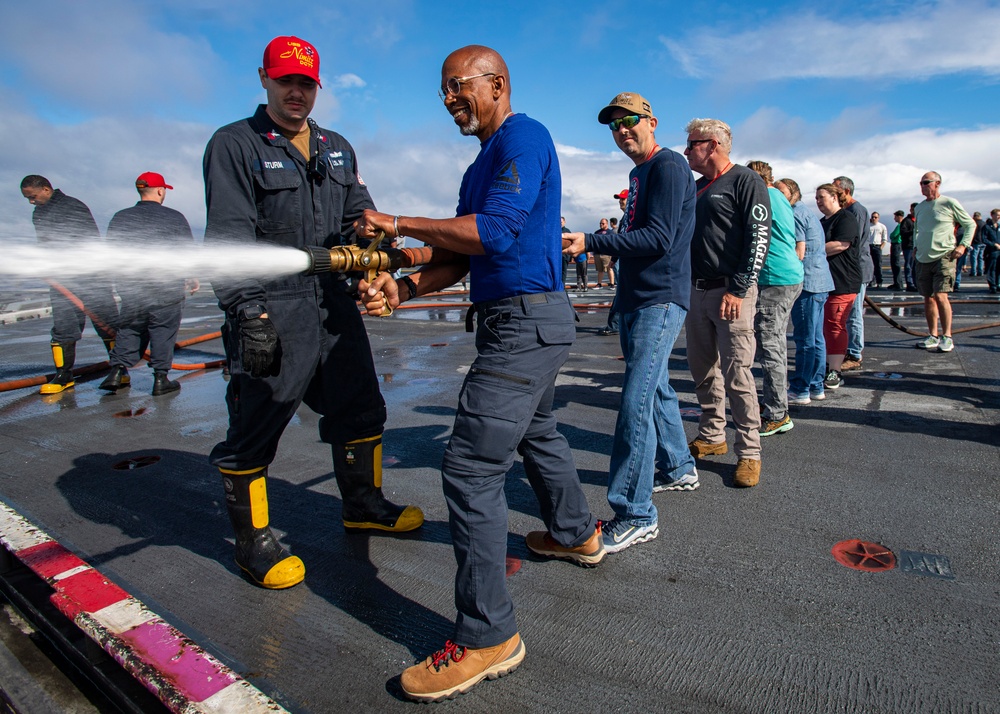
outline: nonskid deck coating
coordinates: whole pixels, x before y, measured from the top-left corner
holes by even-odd
[[[792,409],[795,430],[764,439],[762,484],[748,491],[730,488],[734,454],[702,460],[698,492],[656,494],[661,533],[655,541],[612,555],[594,571],[529,558],[522,536],[541,526],[534,497],[518,464],[505,487],[510,505],[509,555],[522,565],[508,580],[528,654],[519,671],[443,706],[470,711],[818,711],[988,711],[1000,709],[997,515],[1000,340],[996,330],[966,334],[949,355],[915,351],[913,339],[869,316],[865,368],[822,402]],[[235,566],[219,480],[206,455],[225,432],[224,382],[219,371],[181,374],[181,393],[152,399],[149,369],[133,369],[133,388],[110,397],[95,388],[101,377],[78,382],[74,391],[46,401],[32,390],[0,395],[0,497],[292,711],[404,710],[396,679],[400,670],[442,645],[451,628],[454,564],[438,470],[465,370],[474,356],[473,337],[449,316],[367,321],[389,415],[384,442],[385,486],[392,499],[422,506],[428,521],[419,533],[396,537],[345,535],[328,447],[317,441],[317,416],[303,407],[284,435],[269,483],[272,523],[307,567],[306,583],[285,592],[262,591],[241,579]],[[606,313],[583,311],[575,347],[557,385],[557,416],[574,452],[586,494],[596,516],[607,519],[606,475],[622,368],[617,338],[596,336]],[[834,543],[851,538],[948,558],[955,579],[946,580],[893,571],[863,574],[840,566],[829,552]],[[32,320],[0,328],[2,376],[46,371],[47,320]],[[683,333],[671,357],[673,379],[693,438],[698,408],[685,362]],[[189,303],[181,339],[218,329],[219,316],[207,299]],[[217,341],[177,354],[177,361],[203,361],[222,352]],[[100,342],[89,332],[80,347],[79,364],[102,358]],[[148,455],[161,460],[144,468],[113,470],[115,464]],[[580,302],[608,299],[592,292]]]

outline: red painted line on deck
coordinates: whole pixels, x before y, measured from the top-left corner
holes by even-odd
[[[161,700],[172,712],[236,711],[245,712],[281,712],[285,710],[235,673],[122,589],[7,506],[0,504],[0,545],[51,586],[55,592],[49,597],[53,604]]]

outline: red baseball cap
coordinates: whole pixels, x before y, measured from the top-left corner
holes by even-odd
[[[628,196],[628,191],[627,189],[623,189],[620,193],[613,195],[613,198],[619,199],[626,199]]]
[[[275,79],[289,75],[300,74],[313,79],[321,87],[319,76],[320,59],[317,51],[311,43],[294,36],[280,36],[273,39],[266,47],[263,57],[263,68],[268,77]]]
[[[137,189],[162,187],[168,189],[173,189],[173,187],[165,183],[165,179],[161,174],[153,172],[146,172],[138,176],[135,183]]]

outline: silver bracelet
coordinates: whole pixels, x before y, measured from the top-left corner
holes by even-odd
[[[401,217],[398,215],[396,215],[393,220],[393,225],[395,236],[395,238],[399,239],[398,219]]]

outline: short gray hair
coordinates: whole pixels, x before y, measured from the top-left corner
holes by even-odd
[[[855,184],[851,178],[844,176],[839,176],[833,180],[833,183],[837,185],[847,193],[853,196],[855,189]]]
[[[730,126],[721,120],[705,118],[695,118],[690,121],[685,128],[685,132],[689,134],[696,133],[710,137],[718,142],[719,146],[727,153],[731,152],[732,142],[732,132]]]

